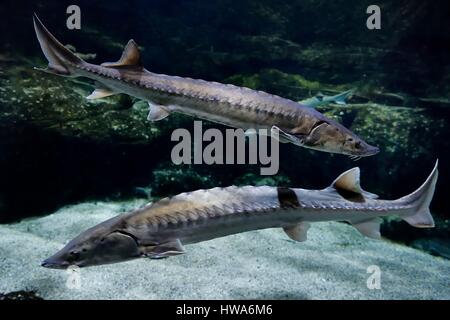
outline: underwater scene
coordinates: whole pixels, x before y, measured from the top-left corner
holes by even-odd
[[[98,299],[153,300],[204,299],[269,300],[450,300],[450,192],[450,3],[446,1],[243,0],[111,1],[3,0],[0,9],[0,300],[75,300]]]

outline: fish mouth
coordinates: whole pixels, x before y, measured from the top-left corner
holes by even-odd
[[[44,260],[41,264],[42,267],[53,269],[65,269],[69,267],[69,264],[67,263],[53,262],[48,260]]]

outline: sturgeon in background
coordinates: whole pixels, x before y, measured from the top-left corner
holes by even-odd
[[[217,188],[184,193],[149,204],[132,212],[117,216],[87,230],[71,241],[61,250],[43,262],[42,266],[52,268],[66,268],[72,264],[80,267],[119,262],[141,257],[162,258],[184,253],[184,245],[257,229],[274,228],[282,228],[290,238],[296,241],[306,241],[310,222],[325,221],[348,221],[364,236],[380,239],[380,216],[397,215],[414,227],[423,228],[434,227],[434,222],[429,210],[429,206],[433,196],[438,175],[438,162],[424,184],[411,194],[395,200],[379,200],[376,195],[362,190],[360,186],[359,168],[354,168],[341,174],[329,187],[321,190],[311,190],[263,186],[257,187],[253,186]]]
[[[310,107],[315,108],[319,106],[327,105],[331,103],[334,103],[340,105],[345,105],[346,103],[346,99],[352,95],[354,91],[353,89],[331,96],[327,96],[320,93],[313,97],[300,101],[298,102],[301,104]]]
[[[100,85],[86,98],[91,99],[101,98],[120,93],[124,93],[149,102],[150,109],[148,119],[154,121],[161,120],[173,112],[181,113],[237,128],[278,130],[280,142],[288,142],[304,147],[331,153],[343,154],[355,157],[371,156],[379,152],[378,148],[368,144],[348,129],[317,111],[293,101],[278,96],[247,88],[195,79],[151,73],[142,66],[139,49],[134,41],[130,40],[126,46],[120,59],[116,62],[109,62],[96,65],[85,62],[60,43],[45,27],[35,14],[34,26],[41,48],[49,63],[46,72],[57,75],[73,77],[86,77],[94,80]]]

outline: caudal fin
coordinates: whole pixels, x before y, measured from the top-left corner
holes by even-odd
[[[410,194],[397,200],[404,205],[412,205],[414,209],[412,213],[411,213],[406,216],[402,216],[402,219],[409,223],[411,225],[415,227],[422,228],[430,228],[434,227],[434,221],[429,209],[430,204],[434,194],[435,188],[436,183],[438,178],[438,161],[436,161],[435,167],[425,182],[417,190]]]
[[[82,59],[78,57],[72,52],[61,44],[46,28],[39,19],[35,13],[33,19],[35,31],[42,50],[49,63],[48,64],[48,68],[43,70],[44,71],[55,74],[68,76],[72,75],[73,66],[85,63]]]

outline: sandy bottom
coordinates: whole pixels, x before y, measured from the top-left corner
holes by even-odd
[[[21,290],[33,290],[46,299],[450,299],[450,261],[435,257],[421,251],[385,241],[380,241],[364,238],[351,226],[339,223],[317,223],[309,230],[307,242],[300,243],[289,240],[282,230],[274,229],[250,232],[186,246],[187,254],[159,260],[142,259],[110,265],[80,269],[80,289],[70,289],[66,284],[70,276],[66,271],[47,269],[40,266],[41,261],[54,253],[79,233],[100,222],[142,204],[141,200],[135,201],[107,203],[102,202],[86,203],[65,207],[50,215],[9,225],[0,225],[0,293]],[[381,290],[367,288],[368,267],[373,265],[379,266]]]

